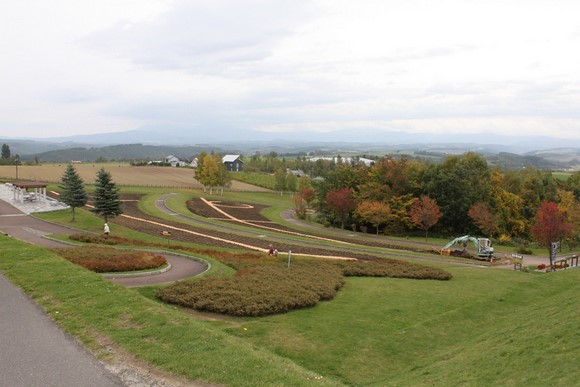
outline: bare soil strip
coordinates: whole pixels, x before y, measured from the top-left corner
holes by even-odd
[[[282,230],[270,227],[264,226],[260,224],[256,224],[253,222],[242,220],[231,215],[217,207],[214,203],[203,198],[200,198],[203,202],[226,217],[235,222],[246,225],[249,225],[253,227],[261,228],[278,232],[282,232],[287,234],[304,237],[321,240],[331,241],[332,242],[342,244],[351,244],[353,243],[338,240],[321,237],[310,234],[305,234],[287,230]],[[245,208],[252,208],[251,206]]]

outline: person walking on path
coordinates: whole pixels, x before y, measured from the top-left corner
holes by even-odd
[[[278,254],[278,250],[273,246],[275,245],[271,244],[270,243],[268,252],[269,256],[277,256]]]

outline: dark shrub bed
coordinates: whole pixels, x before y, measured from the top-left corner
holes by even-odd
[[[280,257],[276,258],[253,252],[237,253],[220,251],[210,248],[194,248],[179,246],[171,246],[171,248],[211,257],[237,270],[236,276],[226,279],[206,278],[191,282],[182,282],[163,288],[157,292],[157,297],[166,302],[203,311],[239,316],[260,316],[286,312],[291,310],[315,305],[319,301],[332,299],[344,283],[344,276],[364,276],[421,279],[450,280],[453,276],[444,270],[391,259],[384,259],[373,257],[369,260],[343,261],[312,259],[294,260],[288,269],[286,259]],[[134,241],[110,236],[107,241],[115,244],[159,247],[168,248],[163,244]],[[71,239],[80,240],[87,243],[98,243],[102,238],[98,235],[85,235],[81,236],[71,236]]]
[[[258,258],[250,256],[237,257],[233,255],[228,257],[222,256],[219,260],[237,270],[236,276],[226,279],[209,278],[187,283],[178,283],[157,291],[157,297],[166,302],[203,311],[239,316],[261,316],[286,312],[293,309],[313,306],[320,301],[332,299],[344,283],[344,276],[363,276],[450,280],[452,276],[445,271],[391,260],[367,262],[363,261],[344,261],[302,260],[294,261],[289,269],[285,260],[270,257]]]
[[[179,283],[162,289],[157,292],[157,297],[166,302],[192,308],[197,310],[239,316],[262,316],[271,314],[282,313],[295,309],[312,306],[322,300],[331,300],[344,283],[342,272],[339,267],[332,265],[301,262],[288,267],[279,263],[275,264],[270,263],[263,265],[253,265],[251,269],[239,270],[235,277],[225,279],[209,278],[187,283]]]
[[[106,272],[120,272],[152,269],[159,267],[167,263],[163,256],[144,251],[122,250],[104,247],[76,247],[74,248],[55,248],[51,250],[55,252],[71,262],[84,267],[92,271],[101,273]]]
[[[450,273],[444,270],[395,260],[385,259],[384,260],[362,261],[364,260],[352,261],[340,261],[336,263],[342,269],[345,276],[359,276],[384,277],[418,279],[449,280],[453,277]]]
[[[84,243],[93,243],[98,244],[113,245],[120,244],[119,242],[120,238],[114,237],[95,234],[90,234],[74,234],[69,236],[70,239],[78,241]]]

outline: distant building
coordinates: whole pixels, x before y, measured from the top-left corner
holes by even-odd
[[[173,167],[179,167],[188,166],[189,164],[185,161],[180,160],[180,159],[175,156],[171,155],[170,155],[165,158],[165,162],[166,164],[170,164]]]
[[[225,155],[222,159],[222,163],[225,165],[227,170],[230,171],[242,171],[243,169],[243,162],[240,158],[240,155]]]
[[[301,177],[305,175],[303,171],[299,169],[295,170],[293,170],[287,169],[287,173],[290,173],[296,176],[297,177]]]
[[[309,157],[308,160],[314,162],[321,160],[333,161],[336,163],[342,162],[344,164],[352,164],[363,163],[367,166],[370,166],[375,163],[375,161],[370,159],[359,157],[351,158],[353,157],[342,157],[341,156],[340,161],[338,157]]]

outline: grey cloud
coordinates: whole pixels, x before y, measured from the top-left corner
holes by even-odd
[[[105,97],[103,93],[87,88],[62,88],[60,89],[55,89],[51,90],[45,94],[45,97],[52,102],[70,104],[76,104],[96,101],[101,99]]]
[[[295,29],[312,15],[313,9],[304,1],[279,0],[275,1],[238,1],[216,0],[211,2],[203,1],[179,1],[174,8],[155,21],[132,24],[121,24],[87,37],[82,44],[122,57],[126,57],[137,65],[162,69],[181,69],[191,72],[212,72],[234,63],[257,61],[269,56],[272,48],[279,39],[291,35]]]

